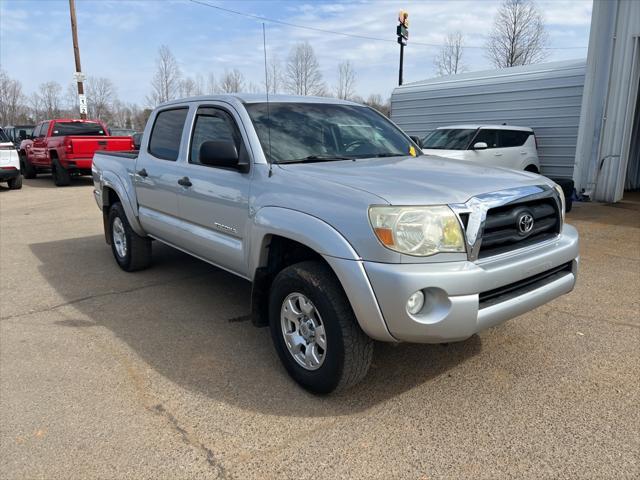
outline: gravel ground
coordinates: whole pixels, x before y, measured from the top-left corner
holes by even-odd
[[[301,390],[289,379],[276,358],[267,329],[256,329],[247,320],[250,284],[156,242],[152,269],[130,275],[118,269],[103,238],[101,216],[93,201],[89,179],[76,179],[72,187],[58,188],[45,176],[26,182],[22,191],[0,190],[0,476],[4,479],[59,479],[128,478],[170,479],[333,478],[424,479],[447,478],[640,478],[640,196],[616,205],[578,205],[568,218],[581,231],[581,271],[575,292],[464,342],[447,345],[376,345],[373,367],[362,384],[337,396],[315,397]]]

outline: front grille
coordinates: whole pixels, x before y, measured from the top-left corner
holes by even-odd
[[[482,308],[497,304],[541,287],[566,275],[572,272],[572,261],[541,273],[513,283],[498,288],[483,292],[479,294],[479,307]]]
[[[557,205],[552,197],[497,207],[488,210],[480,248],[478,258],[484,258],[527,246],[553,238],[560,232],[561,220]],[[530,231],[522,232],[519,228],[519,221],[527,214],[533,218],[533,225]]]

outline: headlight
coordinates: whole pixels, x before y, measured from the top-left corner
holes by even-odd
[[[409,207],[375,206],[369,208],[369,218],[374,231],[380,242],[387,248],[405,254],[417,256],[427,256],[442,252],[465,252],[464,237],[458,219],[451,209],[446,206],[415,206]]]
[[[559,196],[561,205],[561,219],[564,224],[566,208],[565,205],[565,195],[563,190],[558,184],[554,184],[554,187]]]

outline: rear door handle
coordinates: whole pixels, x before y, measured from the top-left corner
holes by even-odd
[[[142,177],[147,177],[148,175],[147,171],[144,168],[136,172],[137,174],[138,175]]]
[[[191,187],[192,185],[189,178],[185,176],[185,177],[182,178],[178,180],[178,184],[185,187]]]
[[[501,156],[504,154],[500,153],[496,153],[493,155],[497,156]]]

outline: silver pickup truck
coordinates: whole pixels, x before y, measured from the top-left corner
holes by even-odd
[[[555,183],[539,175],[422,155],[417,145],[390,121],[372,109],[354,103],[324,98],[277,96],[219,95],[170,102],[155,108],[145,128],[139,153],[96,153],[93,164],[96,201],[103,213],[105,237],[119,266],[129,272],[150,266],[153,239],[162,242],[253,282],[251,315],[256,326],[269,326],[277,353],[290,375],[305,388],[322,394],[355,384],[365,376],[372,358],[373,341],[439,343],[463,340],[483,330],[524,313],[574,289],[578,263],[578,233],[564,222],[564,193]]]

